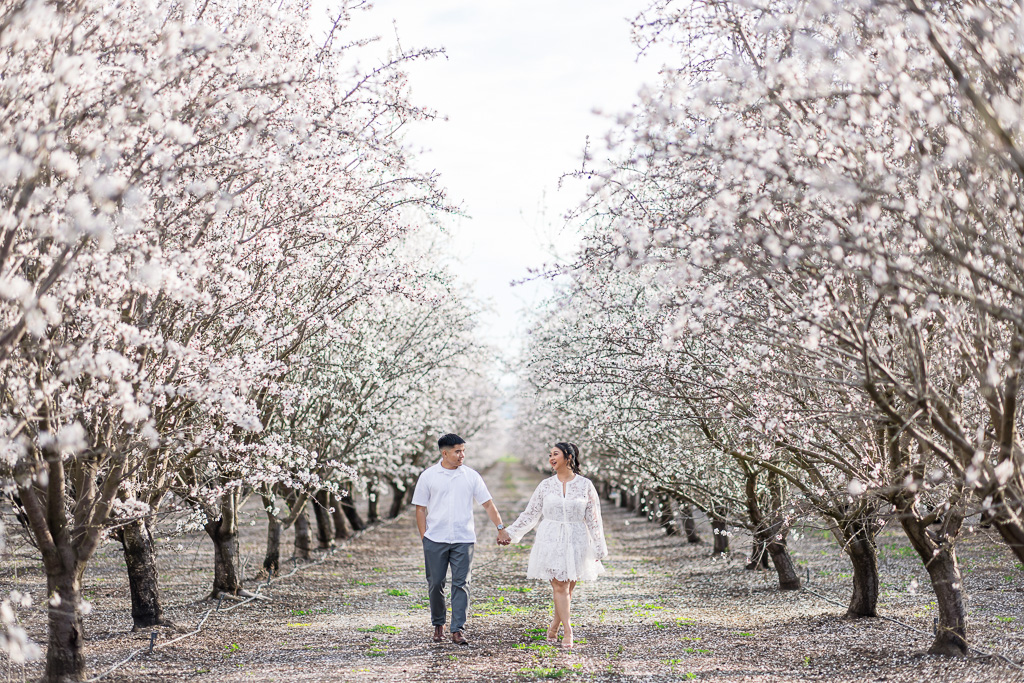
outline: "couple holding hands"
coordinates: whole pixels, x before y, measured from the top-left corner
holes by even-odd
[[[580,474],[579,449],[572,443],[557,443],[551,449],[548,461],[555,474],[539,484],[523,513],[509,527],[505,526],[480,474],[463,464],[466,448],[465,441],[456,434],[446,434],[438,440],[441,462],[421,472],[412,501],[416,508],[416,521],[423,544],[434,642],[442,642],[446,613],[444,590],[449,566],[452,574],[452,619],[450,627],[452,642],[461,645],[469,645],[463,633],[469,601],[469,574],[476,540],[472,506],[474,501],[482,505],[497,529],[497,543],[502,546],[518,541],[534,527],[538,527],[527,570],[527,579],[549,580],[553,590],[554,616],[547,630],[547,642],[557,642],[560,625],[563,630],[562,646],[569,648],[574,644],[570,618],[572,594],[578,580],[594,580],[603,570],[600,560],[607,556],[598,494],[592,482]]]

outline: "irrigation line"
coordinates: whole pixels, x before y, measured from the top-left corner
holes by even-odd
[[[975,652],[980,655],[998,659],[1018,670],[1024,670],[1024,667],[1011,660],[1002,654],[991,652],[975,646],[968,646],[968,649]],[[883,615],[876,615],[880,618],[896,624],[911,631],[930,637],[934,635],[899,620]],[[830,603],[843,608],[847,608],[847,605],[821,594],[802,585],[802,590]]]
[[[321,564],[351,542],[359,538],[368,531],[388,526],[405,516],[401,514],[393,519],[385,520],[355,533],[345,540],[344,545],[336,547],[325,552],[320,559],[300,565],[293,556],[293,569],[287,574],[275,577],[268,576],[267,581],[258,585],[252,595],[232,606],[224,609],[220,608],[222,596],[218,600],[217,606],[209,609],[199,622],[194,630],[157,646],[152,639],[149,646],[137,649],[128,656],[105,671],[85,681],[85,683],[94,683],[104,678],[131,661],[140,654],[149,653],[169,646],[184,639],[194,636],[200,632],[211,614],[216,613],[221,614],[229,612],[258,599],[270,599],[266,596],[261,595],[260,591],[275,582],[291,577],[301,569],[307,569]]]

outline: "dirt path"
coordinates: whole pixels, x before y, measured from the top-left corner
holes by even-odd
[[[498,549],[483,511],[479,511],[468,648],[431,643],[421,549],[410,513],[372,529],[314,566],[307,566],[263,590],[272,599],[211,616],[200,634],[131,661],[106,681],[523,681],[541,678],[612,681],[706,680],[711,681],[1024,681],[1020,673],[986,660],[949,660],[917,655],[931,640],[880,618],[853,622],[839,618],[842,610],[806,592],[780,594],[771,583],[773,575],[744,572],[738,551],[733,560],[710,560],[708,545],[687,545],[642,519],[605,504],[605,525],[612,557],[605,577],[577,588],[573,617],[581,644],[571,653],[536,642],[530,629],[543,628],[550,615],[550,587],[524,579],[529,544]],[[1019,658],[1024,650],[1018,628],[1022,576],[999,577],[1008,570],[1005,553],[981,539],[969,567],[973,641]],[[126,588],[116,546],[109,546],[85,581],[98,606],[87,622],[89,667],[94,674],[125,658],[148,634],[128,634]],[[193,600],[206,586],[206,545],[200,541],[177,552],[162,550],[162,580],[170,616],[183,631],[191,630],[211,605]],[[919,595],[906,590],[907,581],[926,575],[902,554],[896,541],[883,537],[881,565],[886,586],[882,611],[930,632],[929,587],[922,581]],[[811,534],[792,542],[798,563],[808,568],[815,588],[843,601],[848,595],[848,567],[830,542]],[[543,475],[504,461],[484,475],[506,521],[514,519]],[[255,525],[244,538],[243,553],[259,557],[263,525]],[[32,637],[43,637],[41,619],[24,615]],[[13,667],[12,681],[39,669]],[[744,551],[743,539],[736,538],[733,549]],[[22,570],[21,584],[32,578]],[[164,632],[159,643],[176,635]]]

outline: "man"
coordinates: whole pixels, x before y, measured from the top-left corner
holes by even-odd
[[[511,540],[482,478],[476,471],[463,465],[466,448],[465,441],[456,434],[447,434],[439,438],[440,462],[424,470],[419,477],[412,501],[416,508],[416,521],[423,545],[434,642],[442,642],[447,610],[444,595],[446,576],[450,566],[452,577],[452,618],[450,628],[452,641],[459,645],[469,645],[463,634],[469,601],[469,573],[476,539],[472,505],[474,500],[482,505],[497,529],[497,543],[507,545]]]

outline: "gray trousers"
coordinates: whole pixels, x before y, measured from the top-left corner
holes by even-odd
[[[448,571],[450,565],[452,578],[452,616],[450,631],[454,632],[464,630],[469,602],[470,567],[474,551],[474,543],[460,543],[452,544],[435,542],[424,536],[423,541],[426,574],[432,626],[444,625],[446,620],[446,608],[444,592]]]

